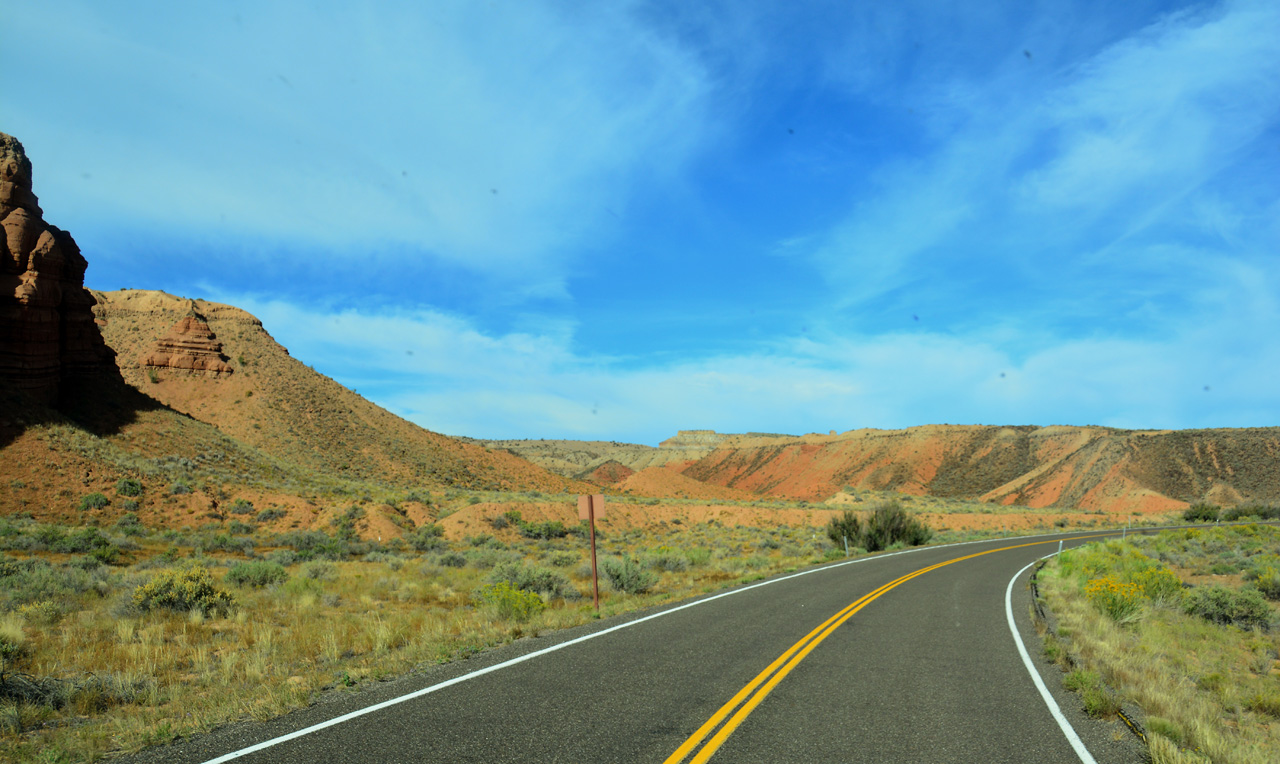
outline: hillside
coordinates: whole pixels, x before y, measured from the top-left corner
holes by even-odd
[[[1280,429],[1269,428],[1168,431],[1128,431],[1097,427],[1004,427],[935,425],[895,431],[859,430],[836,435],[783,438],[746,445],[724,445],[685,468],[684,474],[700,481],[745,490],[758,495],[821,501],[847,487],[1041,507],[1053,506],[1112,511],[1162,511],[1202,500],[1224,503],[1280,500]]]
[[[107,343],[116,353],[121,374],[128,384],[170,408],[212,425],[230,437],[274,459],[323,474],[399,486],[454,487],[494,490],[539,490],[556,492],[586,490],[586,485],[549,472],[507,452],[497,451],[425,430],[386,411],[297,360],[268,334],[258,319],[238,308],[199,300],[191,301],[156,291],[126,290],[111,292],[92,292],[98,303],[93,310]],[[215,373],[143,365],[156,352],[157,345],[194,307],[215,335],[229,372]]]

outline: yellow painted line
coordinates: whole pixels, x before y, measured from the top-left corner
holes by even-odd
[[[877,588],[839,611],[806,635],[770,664],[718,710],[666,760],[663,764],[680,764],[728,715],[733,715],[693,758],[690,764],[705,764],[727,739],[777,685],[788,674],[815,648],[841,625],[868,604],[892,589],[919,576],[954,563],[998,552],[1062,541],[1092,538],[1107,534],[1094,535],[1033,542],[994,549],[948,560],[911,572]]]

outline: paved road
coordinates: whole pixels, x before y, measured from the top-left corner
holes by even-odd
[[[1080,762],[1040,695],[1017,651],[1005,614],[1005,592],[1016,572],[1059,546],[1055,536],[930,548],[827,567],[687,607],[635,614],[545,638],[524,640],[477,658],[325,703],[265,724],[240,725],[142,754],[134,762],[204,762],[368,706],[596,632],[614,630],[236,758],[240,762],[651,762],[661,764],[769,665],[850,604],[903,576],[938,563],[1033,541],[1047,542],[964,559],[904,581],[863,606],[797,663],[710,756],[711,762]],[[1110,724],[1085,719],[1076,697],[1061,691],[1059,674],[1036,658],[1064,713],[1099,763],[1141,761],[1139,747]],[[1038,656],[1038,642],[1030,625],[1025,571],[1013,588],[1013,613],[1032,656]],[[695,746],[684,761],[708,752]]]

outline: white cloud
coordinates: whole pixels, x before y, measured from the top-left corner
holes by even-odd
[[[1024,342],[1006,327],[989,335],[949,336],[930,334],[802,337],[757,348],[754,352],[679,362],[620,365],[613,359],[575,353],[571,329],[561,324],[504,335],[486,334],[464,318],[439,312],[381,314],[353,309],[334,315],[274,301],[234,295],[212,296],[250,309],[295,356],[387,408],[426,427],[450,434],[483,437],[563,437],[656,443],[679,429],[711,428],[729,432],[768,431],[795,433],[864,427],[894,428],[933,423],[1039,424],[1096,424],[1140,428],[1259,425],[1259,416],[1280,406],[1271,371],[1280,367],[1280,341],[1270,329],[1280,322],[1274,277],[1241,265],[1202,308],[1158,336],[1141,339],[1099,337],[1040,344],[1017,361],[1003,348]]]
[[[205,235],[264,236],[334,253],[404,242],[470,269],[517,279],[559,275],[568,251],[589,238],[606,237],[613,211],[623,210],[636,179],[672,172],[706,137],[709,121],[704,102],[709,87],[698,64],[632,20],[624,7],[563,9],[553,3],[476,4],[468,2],[340,5],[302,10],[294,3],[274,2],[201,7],[140,2],[117,4],[101,14],[94,5],[49,2],[7,12],[4,69],[27,71],[5,87],[6,129],[20,134],[37,160],[40,191],[58,204],[57,221],[81,231],[117,218]],[[43,68],[30,65],[49,58],[44,40],[59,39],[57,59]]]
[[[974,271],[1007,271],[1010,289],[1052,291],[1061,285],[1063,262],[1134,235],[1154,225],[1183,224],[1175,215],[1179,204],[1255,148],[1280,117],[1280,58],[1275,57],[1275,40],[1280,39],[1280,9],[1271,2],[1238,2],[1195,14],[1173,14],[1053,75],[995,76],[983,79],[934,82],[932,108],[948,126],[914,158],[881,166],[874,176],[875,194],[854,201],[843,221],[814,236],[813,258],[848,304],[857,304],[918,279],[920,262],[972,262]],[[1017,270],[1019,264],[1050,253],[1058,262],[1037,262],[1038,270]],[[1219,207],[1208,222],[1215,226],[1239,213]]]

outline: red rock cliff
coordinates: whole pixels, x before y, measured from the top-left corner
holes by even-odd
[[[46,403],[56,403],[61,382],[69,376],[115,371],[114,356],[104,342],[92,315],[93,298],[82,284],[87,264],[71,235],[45,222],[32,187],[32,167],[19,140],[0,132],[0,221],[4,235],[0,247],[0,383],[15,387]]]

